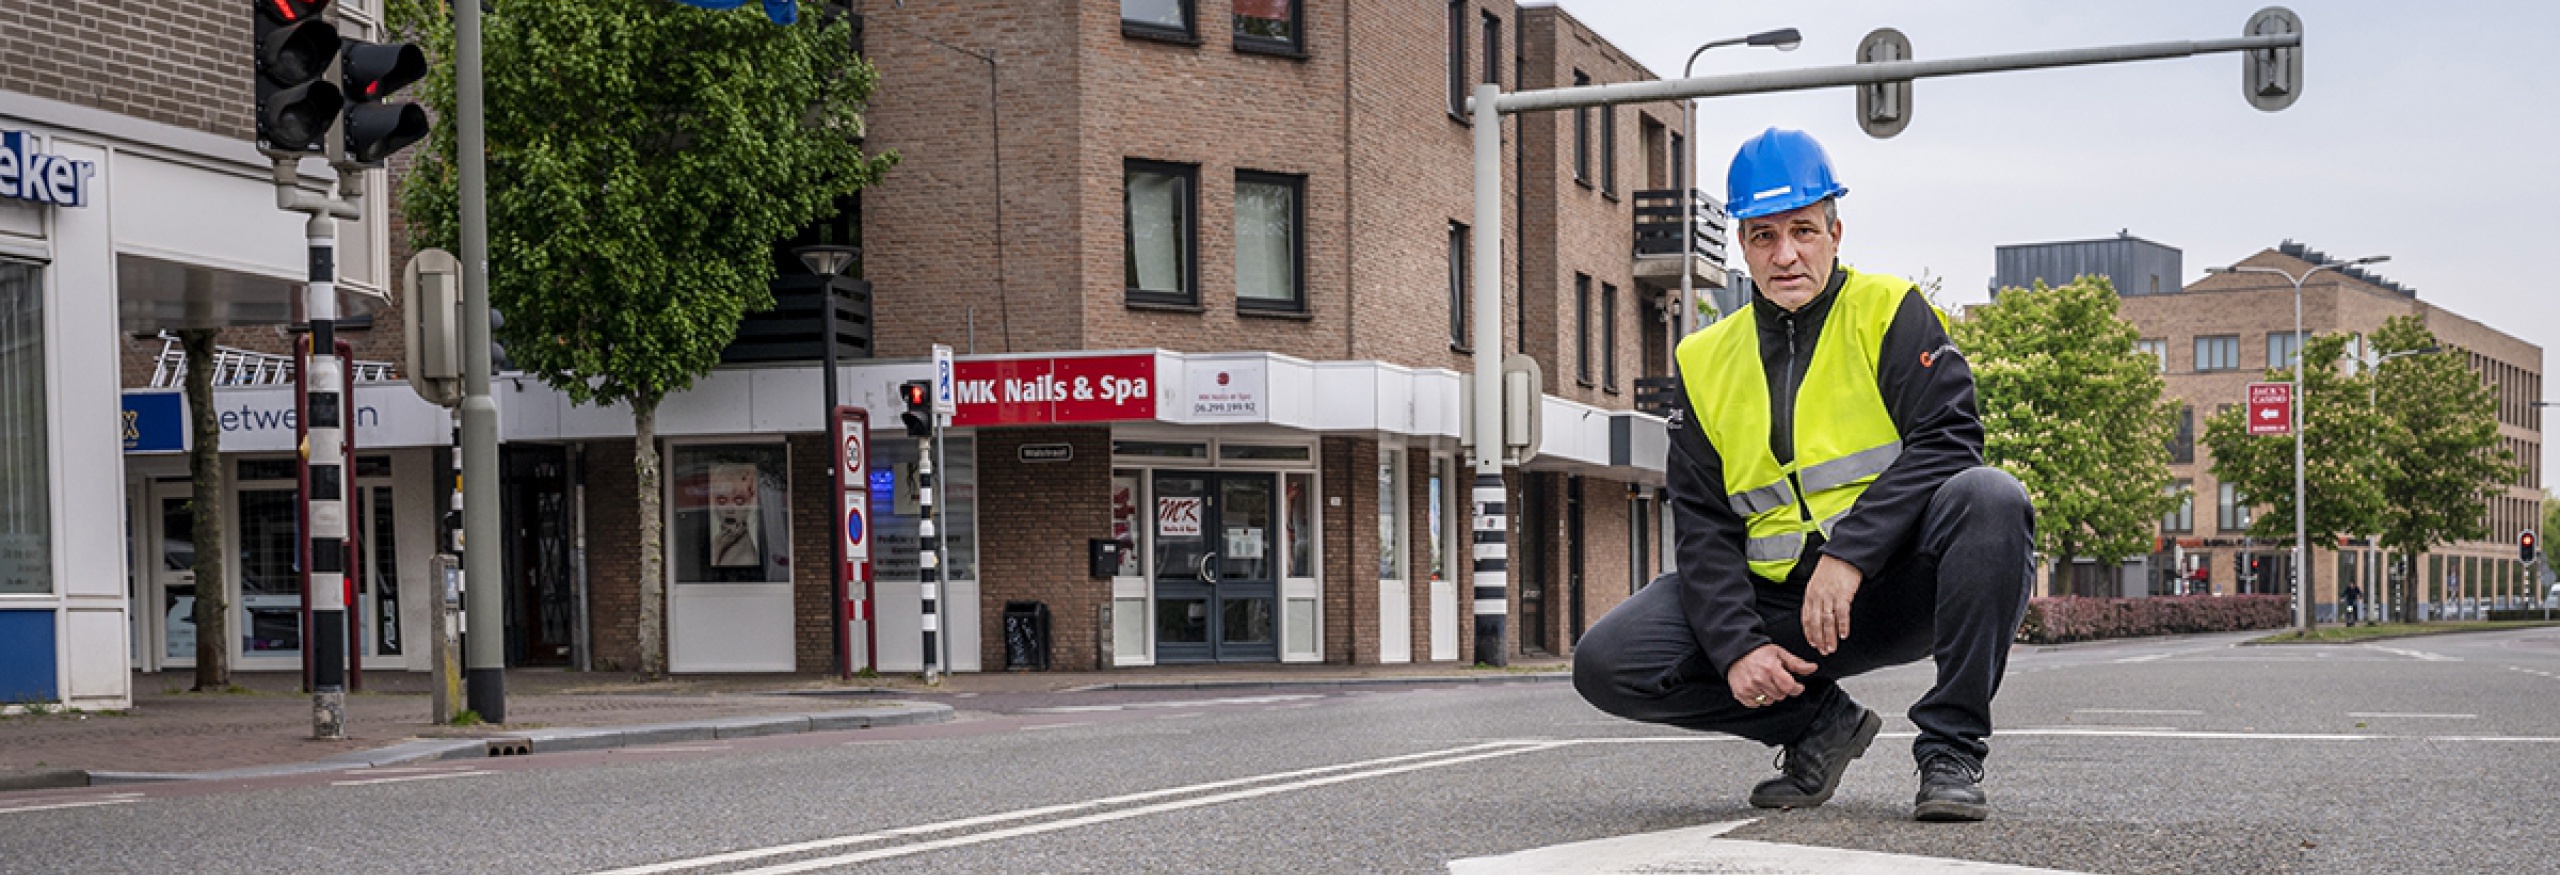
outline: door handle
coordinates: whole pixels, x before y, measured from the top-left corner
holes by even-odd
[[[1214,553],[1203,553],[1196,575],[1203,583],[1214,585],[1218,582],[1215,565],[1218,555]]]

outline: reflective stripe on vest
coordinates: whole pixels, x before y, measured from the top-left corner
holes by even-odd
[[[1755,317],[1725,319],[1683,340],[1676,354],[1695,420],[1721,458],[1728,503],[1746,522],[1745,556],[1754,574],[1781,581],[1791,573],[1811,533],[1827,534],[1875,478],[1891,467],[1901,452],[1900,436],[1885,408],[1876,377],[1883,336],[1913,285],[1899,278],[1842,269],[1844,277],[1804,371],[1789,424],[1797,458],[1782,465],[1770,450],[1772,410]]]

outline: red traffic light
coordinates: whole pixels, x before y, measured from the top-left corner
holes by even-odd
[[[920,408],[926,406],[929,402],[930,385],[920,380],[901,384],[900,391],[902,400],[905,405],[911,408]]]
[[[258,4],[261,11],[280,23],[293,23],[315,18],[321,15],[331,0],[263,0]]]

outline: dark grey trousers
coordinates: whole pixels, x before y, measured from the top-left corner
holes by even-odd
[[[2033,582],[2033,511],[2024,489],[2006,472],[1986,466],[1962,471],[1940,486],[1924,514],[1915,544],[1892,566],[1864,581],[1851,603],[1851,633],[1829,657],[1818,654],[1806,643],[1799,615],[1802,593],[1798,587],[1763,583],[1755,588],[1762,630],[1774,643],[1820,667],[1802,680],[1806,693],[1757,710],[1738,703],[1686,623],[1676,578],[1667,574],[1604,616],[1580,640],[1573,655],[1576,689],[1596,708],[1627,719],[1741,736],[1775,746],[1802,738],[1826,701],[1840,694],[1837,679],[1934,656],[1937,682],[1908,712],[1919,731],[1914,757],[1946,750],[1983,758],[1991,730],[1991,706]]]

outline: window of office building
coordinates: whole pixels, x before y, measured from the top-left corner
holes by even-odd
[[[2162,529],[2167,532],[2190,532],[2193,528],[2193,518],[2194,500],[2192,480],[2179,480],[2169,487],[2177,502],[2174,508],[2162,518]]]
[[[1189,39],[1194,38],[1193,0],[1121,0],[1122,27],[1124,34]]]
[[[1617,169],[1615,104],[1603,104],[1599,110],[1601,174],[1600,188],[1604,195],[1614,196],[1617,191]]]
[[[1448,50],[1447,61],[1448,111],[1454,116],[1465,118],[1471,79],[1468,73],[1467,3],[1463,0],[1451,0],[1447,5],[1447,22]]]
[[[1235,196],[1236,276],[1239,307],[1296,311],[1305,309],[1302,271],[1303,181],[1300,177],[1244,171],[1238,173]]]
[[[1574,110],[1573,170],[1576,181],[1588,186],[1591,178],[1590,150],[1591,118],[1591,107],[1577,106]],[[1576,69],[1573,74],[1573,84],[1577,87],[1589,85],[1591,81],[1588,75]]]
[[[1468,226],[1453,222],[1448,225],[1448,243],[1447,247],[1449,286],[1448,294],[1450,342],[1461,350],[1471,345],[1469,321],[1471,301],[1469,294],[1469,245]]]
[[[2299,335],[2289,332],[2277,333],[2271,332],[2267,337],[2267,368],[2292,368],[2300,353],[2303,335]]]
[[[1600,325],[1602,385],[1604,389],[1615,391],[1618,385],[1617,362],[1617,323],[1618,289],[1614,284],[1603,283],[1600,303],[1601,327]]]
[[[1481,25],[1484,59],[1484,69],[1480,78],[1482,82],[1499,85],[1501,80],[1501,20],[1489,11],[1482,14]]]
[[[1196,304],[1195,197],[1196,166],[1134,160],[1125,163],[1124,234],[1124,263],[1129,301],[1186,304]]]
[[[2195,339],[2195,369],[2200,372],[2238,369],[2238,338],[2235,334],[2214,336],[2200,336]]]
[[[40,594],[52,592],[46,389],[43,294],[40,269],[33,265],[0,261],[0,594]]]
[[[2166,354],[2166,341],[2158,339],[2144,339],[2136,341],[2136,352],[2149,354],[2155,358],[2159,370],[2165,373],[2167,369]]]
[[[2195,412],[2192,406],[2182,404],[2177,413],[2172,437],[2168,447],[2171,462],[2177,464],[2194,463],[2195,427]]]
[[[1235,44],[1243,48],[1259,48],[1292,51],[1302,50],[1302,3],[1297,0],[1234,0],[1232,18]]]
[[[2225,482],[2219,484],[2218,529],[2225,533],[2237,533],[2246,529],[2251,523],[2253,518],[2252,509],[2247,497],[2237,491],[2233,484]]]
[[[1584,387],[1592,384],[1592,353],[1590,327],[1592,280],[1588,275],[1576,274],[1575,280],[1574,319],[1576,366],[1576,378]]]

